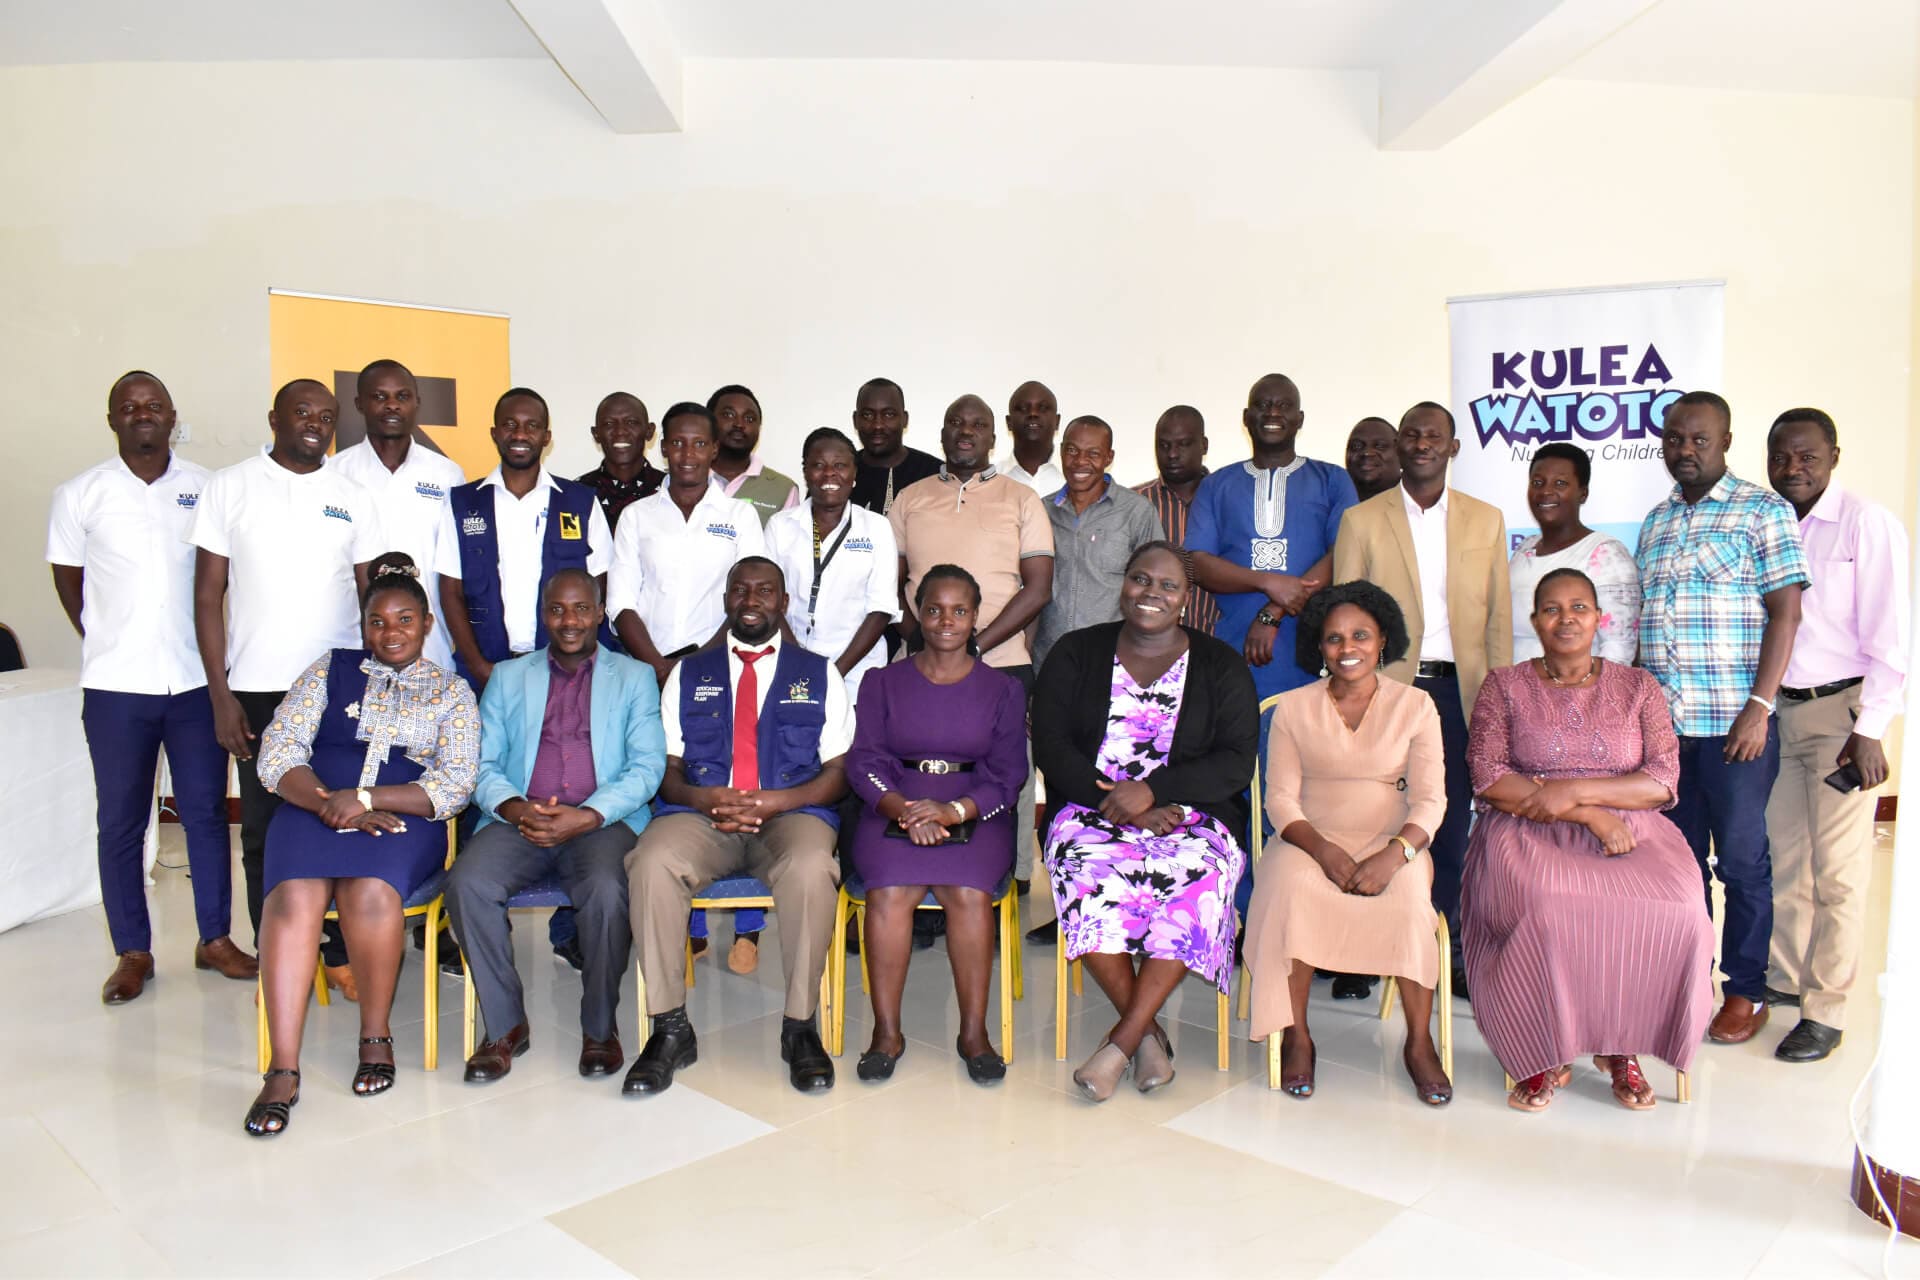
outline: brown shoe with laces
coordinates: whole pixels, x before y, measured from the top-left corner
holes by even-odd
[[[194,955],[195,968],[201,970],[213,970],[230,979],[253,982],[259,975],[258,959],[240,950],[227,935],[212,940],[196,944]]]
[[[129,951],[120,954],[115,969],[103,986],[101,996],[103,1003],[109,1005],[123,1004],[137,998],[143,993],[145,982],[154,976],[154,962],[151,952]]]

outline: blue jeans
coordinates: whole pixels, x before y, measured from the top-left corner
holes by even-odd
[[[186,843],[199,940],[210,941],[229,934],[232,891],[232,855],[226,803],[227,754],[216,740],[209,693],[205,687],[172,695],[84,689],[82,714],[96,785],[99,874],[110,935],[116,952],[151,951],[151,930],[145,890],[144,845],[153,798],[159,750],[165,746]]]
[[[1722,996],[1742,996],[1757,1003],[1763,1001],[1773,917],[1770,847],[1764,813],[1780,767],[1780,745],[1777,719],[1769,717],[1765,750],[1756,760],[1729,764],[1724,758],[1725,737],[1680,737],[1680,775],[1676,805],[1668,814],[1684,835],[1700,865],[1710,915],[1712,904],[1712,876],[1718,874],[1724,893],[1721,954]],[[1714,854],[1711,872],[1708,865],[1709,849]]]

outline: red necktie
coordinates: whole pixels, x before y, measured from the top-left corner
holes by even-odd
[[[742,669],[736,693],[733,721],[732,786],[742,790],[757,790],[759,785],[757,740],[758,702],[755,662],[773,651],[770,647],[752,651],[734,648],[733,653],[741,659]]]

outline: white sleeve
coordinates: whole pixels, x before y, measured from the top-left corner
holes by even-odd
[[[458,580],[462,578],[463,567],[460,560],[458,545],[458,536],[453,509],[450,498],[443,503],[434,542],[432,571],[440,577]]]
[[[819,741],[819,757],[824,762],[845,754],[852,744],[855,730],[855,720],[843,677],[830,660],[827,664],[828,677],[824,709],[824,718]]]
[[[224,473],[216,473],[208,479],[201,492],[186,540],[193,545],[214,554],[231,559],[232,551],[230,533],[228,527],[227,492],[230,482]]]
[[[867,593],[867,613],[881,612],[886,614],[892,622],[899,622],[901,618],[898,581],[898,551],[890,524],[884,518],[869,522],[874,549]]]
[[[629,610],[639,614],[638,602],[644,586],[644,575],[639,560],[639,523],[630,513],[614,532],[609,560],[606,611],[609,618],[617,618],[622,611]]]
[[[589,554],[587,561],[587,571],[596,576],[609,572],[615,543],[612,527],[608,523],[601,504],[596,499],[591,506],[588,523]]]
[[[50,509],[45,558],[49,563],[67,566],[84,566],[86,537],[73,481],[55,490]]]
[[[665,752],[668,757],[684,758],[684,742],[680,717],[680,683],[683,664],[675,663],[660,694],[660,710],[665,739]]]
[[[357,485],[359,510],[354,523],[355,531],[352,554],[353,563],[357,565],[369,562],[393,548],[389,547],[377,504],[372,494]]]

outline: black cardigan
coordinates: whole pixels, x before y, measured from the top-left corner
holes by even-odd
[[[1217,818],[1236,839],[1244,839],[1247,811],[1244,798],[1258,757],[1259,699],[1243,654],[1206,633],[1183,627],[1190,641],[1188,672],[1168,762],[1145,779],[1158,804],[1177,803]],[[1036,681],[1032,710],[1032,743],[1036,767],[1045,777],[1049,802],[1069,801],[1097,809],[1106,796],[1096,762],[1105,735],[1120,622],[1074,630],[1054,644]]]

